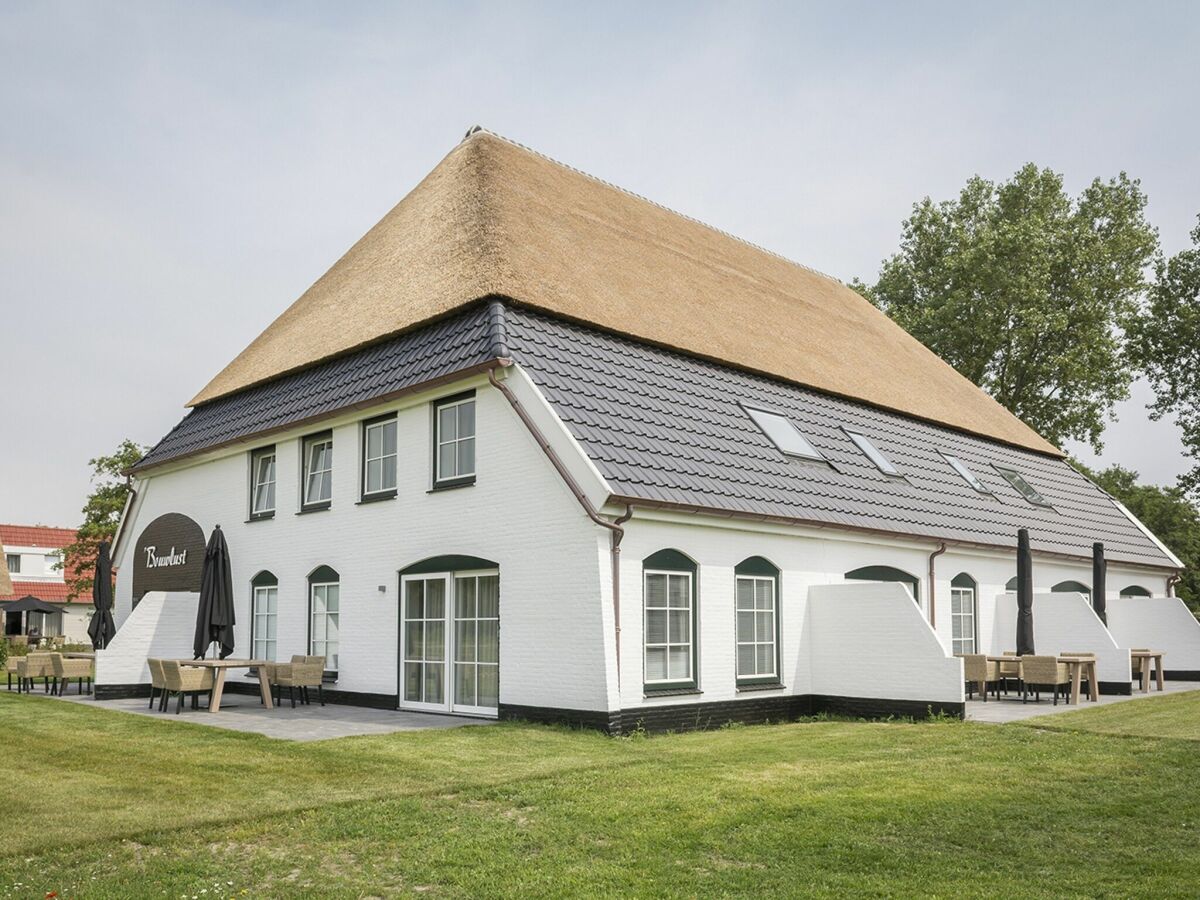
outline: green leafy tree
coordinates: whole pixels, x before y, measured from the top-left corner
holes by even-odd
[[[1186,565],[1181,580],[1176,586],[1176,593],[1196,614],[1200,615],[1200,511],[1180,487],[1165,488],[1138,483],[1138,473],[1116,464],[1100,471],[1093,471],[1077,461],[1072,461],[1073,465],[1119,501],[1163,542]]]
[[[1160,257],[1155,264],[1155,276],[1144,309],[1129,325],[1130,356],[1146,375],[1156,393],[1156,401],[1150,406],[1152,418],[1159,419],[1170,414],[1181,428],[1186,453],[1193,461],[1193,467],[1181,480],[1181,485],[1195,497],[1200,497],[1200,223],[1190,234],[1194,246],[1166,260]]]
[[[1127,397],[1132,376],[1123,359],[1122,327],[1136,311],[1145,273],[1157,249],[1157,234],[1144,218],[1146,200],[1139,183],[1123,174],[1106,182],[1096,179],[1073,200],[1064,190],[1062,176],[1029,163],[1003,184],[977,177],[969,180],[957,199],[936,203],[926,197],[903,224],[900,251],[883,262],[875,285],[851,284],[922,342],[1053,443],[1075,439],[1100,449],[1100,438],[1114,403]]]
[[[126,438],[113,454],[88,460],[93,470],[92,482],[94,487],[83,509],[84,520],[72,544],[64,548],[60,562],[71,599],[90,596],[93,584],[94,566],[100,543],[113,538],[130,489],[124,474],[131,467],[144,455],[147,449]]]

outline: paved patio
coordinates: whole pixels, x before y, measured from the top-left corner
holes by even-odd
[[[149,698],[138,698],[97,701],[91,696],[72,693],[63,698],[52,698],[35,690],[33,695],[93,706],[104,709],[151,717],[167,722],[184,722],[238,731],[257,733],[272,738],[297,741],[315,741],[362,735],[370,735],[493,724],[495,720],[329,704],[323,707],[316,703],[292,709],[285,700],[284,706],[269,711],[263,708],[256,697],[238,694],[226,694],[218,713],[210,713],[203,709],[193,711],[187,703],[183,712],[176,716],[173,702],[169,712],[163,714],[148,708]]]
[[[1006,699],[1002,692],[1000,701],[992,698],[985,702],[979,699],[968,700],[966,704],[966,718],[971,721],[998,724],[1023,720],[1041,716],[1088,709],[1117,703],[1132,702],[1181,692],[1200,690],[1200,682],[1165,681],[1163,693],[1153,689],[1148,694],[1136,689],[1132,695],[1109,695],[1101,694],[1097,702],[1091,702],[1083,695],[1078,705],[1070,705],[1060,700],[1057,706],[1053,704],[1051,694],[1043,691],[1041,703],[1030,702],[1023,704],[1018,693],[1011,692]]]

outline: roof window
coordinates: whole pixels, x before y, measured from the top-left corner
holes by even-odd
[[[864,435],[847,429],[843,429],[860,450],[870,459],[881,472],[890,476],[899,476],[900,472],[890,460]]]
[[[747,412],[764,433],[777,447],[780,451],[787,455],[804,459],[823,461],[823,457],[786,416],[757,409],[747,408]]]
[[[1013,470],[994,465],[995,470],[1011,484],[1026,500],[1035,505],[1049,507],[1050,503],[1035,489],[1027,482],[1021,474]]]
[[[988,494],[992,493],[974,473],[957,457],[943,453],[943,457],[966,482],[978,492]]]

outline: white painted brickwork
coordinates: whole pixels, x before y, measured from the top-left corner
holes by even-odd
[[[125,685],[149,683],[150,676],[146,660],[150,658],[192,658],[192,643],[199,595],[195,593],[168,592],[151,592],[146,594],[135,610],[127,618],[107,648],[97,651],[95,681],[99,685]]]
[[[1109,599],[1107,606],[1107,617],[1109,628],[1122,646],[1132,648],[1145,648],[1164,652],[1163,666],[1166,671],[1200,671],[1200,624],[1180,599],[1171,597]]]
[[[1033,603],[1034,648],[1037,655],[1061,655],[1064,651],[1095,652],[1097,659],[1097,679],[1102,682],[1128,682],[1130,677],[1129,647],[1118,642],[1098,618],[1088,601],[1079,593],[1035,593]],[[993,637],[987,652],[998,655],[1007,650],[1014,650],[1017,609],[1015,594],[1007,593],[997,598],[994,611]]]

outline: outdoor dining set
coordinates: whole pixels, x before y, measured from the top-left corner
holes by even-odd
[[[176,698],[176,715],[182,711],[185,699],[190,697],[192,709],[198,709],[200,695],[208,694],[207,710],[214,713],[220,710],[228,671],[232,669],[247,669],[258,677],[260,700],[265,709],[272,709],[282,703],[283,689],[287,689],[292,708],[296,706],[297,693],[302,705],[310,704],[309,688],[316,688],[319,704],[324,706],[322,683],[326,657],[294,655],[289,663],[277,663],[265,660],[243,659],[147,659],[151,677],[151,691],[149,708],[153,709],[157,698],[159,711],[167,711],[171,698]]]
[[[82,652],[32,652],[22,656],[10,656],[5,664],[8,678],[8,690],[12,690],[13,677],[16,676],[19,692],[28,692],[32,690],[35,679],[42,679],[44,692],[60,696],[64,695],[72,678],[76,680],[79,694],[91,693],[94,674],[94,653]]]
[[[1057,656],[1019,655],[1014,651],[1006,651],[1001,655],[955,654],[964,660],[964,679],[971,698],[977,689],[986,703],[990,694],[998,700],[1003,692],[1006,697],[1011,686],[1025,704],[1033,694],[1035,702],[1040,702],[1041,690],[1052,691],[1053,701],[1056,706],[1061,695],[1068,704],[1079,704],[1082,685],[1086,681],[1088,698],[1094,702],[1099,700],[1099,684],[1096,671],[1096,655],[1087,651],[1064,651]],[[1158,691],[1164,690],[1163,652],[1144,648],[1130,650],[1132,679],[1140,681],[1142,692],[1150,691],[1150,676],[1153,667]]]

